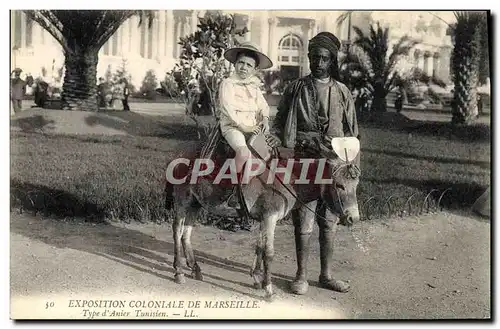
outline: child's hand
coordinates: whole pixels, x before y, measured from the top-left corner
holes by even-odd
[[[254,135],[258,135],[259,134],[263,131],[263,126],[261,125],[259,125],[255,127],[252,132]]]

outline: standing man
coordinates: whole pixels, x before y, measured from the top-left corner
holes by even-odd
[[[274,121],[273,136],[267,141],[272,147],[281,144],[287,148],[294,148],[295,158],[303,158],[320,157],[318,142],[331,149],[331,140],[335,137],[358,137],[358,127],[353,98],[349,89],[343,84],[339,82],[339,72],[337,55],[341,45],[339,39],[329,32],[321,32],[310,40],[308,52],[311,74],[293,81],[286,89],[278,107],[278,112]],[[318,224],[319,228],[320,258],[321,272],[319,278],[320,287],[340,292],[347,292],[350,288],[348,283],[333,278],[331,270],[333,258],[333,238],[339,219],[325,208],[320,199],[306,205],[319,215],[316,219],[314,214],[304,206],[292,212],[292,216],[295,229],[295,234],[297,261],[297,271],[295,280],[291,284],[291,290],[296,294],[304,294],[308,291],[307,270],[310,239],[315,220]],[[359,154],[355,160],[359,167]]]
[[[123,110],[126,111],[130,111],[130,106],[129,108],[128,100],[130,93],[129,85],[127,80],[126,78],[122,78],[120,82],[123,90],[123,96],[122,100]]]
[[[27,82],[23,81],[20,76],[22,72],[21,68],[16,68],[11,74],[11,93],[10,94],[14,113],[19,113],[22,109],[22,102],[26,89]],[[12,74],[14,74],[14,77],[12,77]]]

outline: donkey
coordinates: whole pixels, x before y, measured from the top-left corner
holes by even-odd
[[[330,211],[339,218],[339,224],[349,226],[359,218],[358,206],[356,192],[360,174],[359,168],[347,159],[347,148],[344,153],[335,153],[340,144],[334,144],[333,151],[325,148],[321,151],[325,157],[322,181],[311,182],[307,184],[299,184],[299,179],[304,178],[302,174],[303,163],[293,159],[290,167],[276,167],[283,169],[280,173],[269,166],[271,160],[275,160],[267,146],[264,135],[258,135],[249,139],[248,145],[254,156],[266,162],[266,167],[263,172],[250,178],[242,198],[249,216],[260,223],[260,230],[250,274],[254,281],[254,286],[259,289],[265,288],[265,298],[271,302],[274,296],[271,278],[271,268],[274,252],[274,235],[277,222],[285,217],[294,209],[305,207],[311,201],[322,199]],[[181,246],[183,247],[187,265],[191,269],[193,278],[203,280],[202,271],[196,260],[191,243],[191,238],[193,227],[197,220],[199,211],[203,208],[210,213],[221,216],[238,218],[241,214],[236,209],[220,207],[222,198],[227,192],[228,188],[223,184],[214,184],[213,176],[198,181],[196,184],[172,184],[167,181],[166,188],[166,208],[174,213],[173,224],[175,282],[182,284],[186,282],[181,264]],[[318,161],[313,161],[310,165],[309,175],[318,172]],[[358,149],[350,153],[351,160],[359,153],[359,140]],[[270,176],[277,179],[269,181]],[[283,179],[288,174],[290,179]],[[308,210],[314,212],[313,208]]]

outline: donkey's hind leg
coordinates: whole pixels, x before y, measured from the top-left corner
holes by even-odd
[[[266,300],[271,301],[274,299],[275,295],[271,279],[271,272],[272,274],[271,266],[274,256],[274,239],[276,224],[278,219],[278,215],[272,214],[265,218],[263,227],[261,225],[261,231],[264,250],[263,256],[264,272],[264,276],[263,285],[266,292]]]
[[[185,212],[181,210],[176,212],[172,226],[173,228],[174,250],[174,259],[175,281],[176,283],[181,284],[185,283],[185,279],[182,267],[181,259],[182,257],[182,250],[181,239],[183,235],[185,227],[184,225],[185,219]]]
[[[263,275],[261,270],[263,259],[263,244],[262,227],[259,231],[259,235],[257,239],[255,251],[255,255],[250,273],[254,280],[254,287],[257,289],[263,289]],[[263,226],[262,222],[260,225]]]
[[[187,265],[191,269],[193,277],[197,280],[203,281],[203,277],[200,266],[198,264],[195,257],[191,242],[191,236],[193,228],[193,225],[198,218],[199,208],[195,207],[188,207],[186,214],[186,221],[184,231],[182,237],[182,243],[186,259]]]

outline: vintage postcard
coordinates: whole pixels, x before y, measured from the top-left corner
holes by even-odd
[[[12,320],[39,319],[145,320],[254,319],[491,319],[491,60],[490,11],[192,10],[10,10],[10,316]]]

